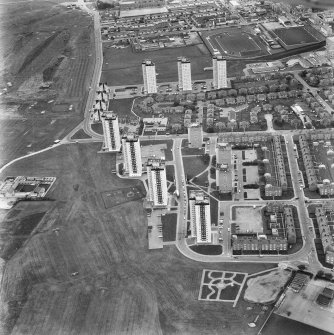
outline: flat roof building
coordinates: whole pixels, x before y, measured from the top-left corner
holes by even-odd
[[[140,177],[142,174],[142,163],[141,152],[140,141],[138,136],[134,134],[128,134],[122,138],[123,159],[124,167],[125,172],[131,177]]]
[[[167,182],[166,174],[165,161],[164,160],[152,157],[148,159],[147,166],[147,171],[149,190],[149,200],[153,202],[153,207],[166,207],[168,203],[168,199]]]
[[[197,243],[211,243],[211,223],[210,204],[210,200],[208,196],[204,195],[204,192],[200,191],[191,191],[189,196],[189,200],[191,228],[191,233],[192,237],[196,237]]]
[[[231,146],[227,143],[217,143],[216,148],[216,186],[220,193],[228,193],[232,192],[232,150]]]
[[[103,128],[104,140],[104,148],[109,151],[114,152],[120,151],[121,147],[121,140],[119,128],[118,118],[117,114],[114,113],[110,111],[107,112],[102,114],[101,119]]]
[[[179,57],[177,62],[178,70],[178,81],[179,89],[183,91],[190,91],[192,90],[191,71],[191,64],[189,60],[187,58],[183,57]]]
[[[215,89],[226,88],[227,86],[227,73],[226,60],[224,57],[220,56],[214,56],[213,59],[213,85]]]
[[[194,123],[192,124],[190,124],[188,128],[188,144],[190,148],[202,148],[203,142],[203,132],[202,127],[200,124]]]
[[[157,93],[157,89],[156,74],[155,64],[150,60],[146,60],[142,62],[142,68],[144,87],[144,91],[146,94]]]

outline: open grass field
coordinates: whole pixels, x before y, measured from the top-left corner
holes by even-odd
[[[36,113],[35,116],[22,119],[12,118],[4,119],[0,119],[0,125],[1,129],[0,136],[0,166],[4,165],[8,162],[20,156],[36,151],[40,150],[46,147],[51,146],[56,139],[61,139],[66,135],[78,124],[80,120],[78,116],[67,118],[63,117],[48,118]]]
[[[212,66],[212,62],[210,54],[204,44],[195,45],[184,47],[141,52],[134,52],[129,48],[120,49],[110,48],[104,48],[104,62],[102,71],[101,80],[107,82],[110,86],[127,85],[133,85],[142,83],[143,81],[141,64],[143,60],[150,59],[156,64],[157,82],[178,81],[177,68],[177,57],[182,56],[188,57],[192,64],[192,80],[203,79],[213,76],[211,72],[204,71],[204,68]]]
[[[114,190],[113,191],[109,191],[101,192],[101,194],[105,207],[106,208],[110,208],[128,202],[137,200],[142,199],[145,195],[144,187],[140,184],[135,187],[132,187]]]
[[[79,129],[71,138],[72,139],[85,139],[92,138],[88,135],[87,135],[83,129]]]
[[[303,27],[291,27],[287,28],[281,28],[273,30],[273,31],[285,45],[289,46],[301,44],[311,43],[318,42],[318,40],[309,32]]]
[[[2,2],[0,10],[1,16],[1,44],[0,89],[2,94],[0,103],[1,121],[1,165],[12,159],[32,151],[36,151],[47,146],[55,139],[62,137],[77,125],[82,118],[92,75],[95,59],[92,34],[93,29],[91,17],[80,10],[72,10],[60,5],[61,1],[46,1],[35,0],[18,2]],[[3,132],[14,132],[9,136],[3,136]],[[47,124],[53,121],[52,127]],[[19,124],[23,119],[25,123]],[[10,81],[11,86],[6,85]],[[6,87],[7,91],[2,91]]]
[[[161,217],[162,229],[163,240],[164,242],[175,241],[176,239],[177,216],[177,214],[175,213],[171,213],[173,214],[167,214]]]
[[[148,251],[146,215],[142,206],[142,200],[132,201],[106,209],[100,196],[101,192],[135,187],[137,181],[120,179],[110,172],[115,163],[115,156],[97,154],[100,143],[64,145],[14,164],[0,176],[20,174],[54,176],[58,179],[48,193],[55,201],[48,202],[22,202],[7,212],[1,211],[0,216],[12,220],[22,220],[34,213],[45,213],[33,236],[6,262],[0,289],[1,330],[3,334],[143,334],[218,334],[223,330],[232,335],[256,334],[257,330],[250,329],[247,325],[255,316],[244,317],[246,309],[238,305],[234,308],[229,305],[203,302],[197,301],[203,268],[222,271],[254,273],[266,270],[274,266],[266,264],[218,263],[206,264],[190,260],[181,255],[174,246],[166,246],[161,250]],[[6,239],[2,224],[0,239]],[[75,277],[70,275],[74,272],[79,272]],[[54,233],[53,228],[60,228]]]
[[[183,159],[184,168],[184,172],[188,177],[190,179],[202,173],[208,166],[208,164],[205,164],[202,159],[201,156],[194,156],[190,157],[184,156]]]
[[[118,114],[119,117],[124,117],[129,116],[134,117],[134,115],[131,111],[132,105],[134,99],[133,98],[129,98],[127,99],[121,99],[115,100],[113,99],[109,100],[109,110],[111,110]]]

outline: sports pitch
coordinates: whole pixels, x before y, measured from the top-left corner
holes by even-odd
[[[235,29],[223,29],[225,30],[220,30],[214,33],[210,32],[202,34],[203,39],[212,54],[217,49],[222,55],[234,57],[253,57],[268,54],[265,46],[258,36],[251,33],[245,30]]]
[[[293,27],[289,28],[281,28],[273,30],[273,31],[285,45],[289,46],[303,44],[314,43],[319,42],[316,37],[315,37],[303,27]]]

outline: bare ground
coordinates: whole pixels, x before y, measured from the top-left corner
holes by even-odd
[[[256,303],[270,303],[274,301],[277,297],[281,289],[290,277],[292,272],[281,269],[277,269],[267,274],[258,276],[247,281],[247,288],[244,296],[245,300]]]

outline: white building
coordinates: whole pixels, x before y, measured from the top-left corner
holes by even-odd
[[[128,134],[122,138],[123,161],[124,165],[124,169],[127,174],[131,177],[140,177],[142,174],[142,165],[141,150],[139,137],[134,134]]]
[[[203,140],[203,132],[202,127],[200,124],[194,123],[192,124],[190,124],[188,128],[188,143],[189,147],[194,148],[202,148]]]
[[[184,57],[180,57],[177,62],[178,68],[178,81],[179,89],[185,91],[190,91],[192,90],[191,73],[191,64],[189,60],[188,60]]]
[[[204,195],[204,192],[200,191],[191,191],[189,196],[190,218],[191,236],[196,237],[197,243],[211,243],[211,223],[210,206],[210,202],[209,197]]]
[[[330,60],[334,60],[334,36],[330,36],[332,37],[327,37],[326,40],[326,44],[327,56]]]
[[[213,84],[215,89],[226,88],[227,86],[227,74],[226,59],[220,55],[221,56],[214,56],[213,59]]]
[[[167,181],[165,164],[164,160],[156,158],[149,158],[147,164],[147,171],[149,190],[149,200],[153,202],[154,207],[166,207],[168,203]]]
[[[155,93],[157,93],[157,89],[156,74],[155,64],[150,60],[146,60],[142,62],[142,69],[144,85],[144,92],[148,94]]]
[[[220,193],[228,193],[232,192],[232,171],[233,173],[232,164],[232,150],[231,146],[227,143],[217,143],[216,148],[216,186]]]
[[[110,111],[109,112],[103,113],[101,117],[103,129],[104,137],[104,148],[108,150],[109,151],[120,151],[121,147],[121,139],[119,130],[118,117],[118,116],[114,113]]]

